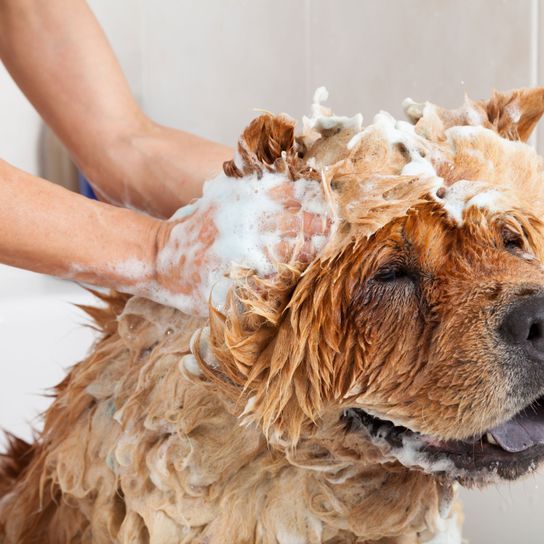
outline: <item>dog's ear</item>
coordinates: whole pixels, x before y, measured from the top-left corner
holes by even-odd
[[[227,176],[240,178],[246,175],[256,174],[260,176],[264,171],[276,171],[282,168],[279,163],[291,162],[296,159],[296,146],[294,134],[295,121],[286,115],[273,115],[268,113],[259,116],[251,122],[240,137],[235,158],[224,163],[223,168]]]
[[[486,110],[488,119],[492,126],[502,137],[512,140],[528,141],[537,123],[544,113],[544,87],[532,89],[520,89],[504,93],[495,91],[489,101],[479,102]]]
[[[225,315],[211,308],[210,317],[209,350],[203,346],[200,336],[196,341],[198,346],[194,353],[203,375],[221,391],[221,395],[230,399],[239,411],[241,424],[257,423],[268,438],[280,437],[284,443],[294,447],[303,433],[314,428],[314,423],[322,415],[324,404],[333,397],[341,398],[353,381],[352,374],[360,369],[351,362],[342,369],[335,365],[335,358],[341,357],[341,328],[335,325],[337,313],[325,310],[332,307],[345,287],[340,274],[331,279],[330,267],[316,263],[303,277],[292,267],[285,267],[274,280],[248,277],[246,282],[230,292]],[[213,353],[213,365],[202,357],[203,352]]]

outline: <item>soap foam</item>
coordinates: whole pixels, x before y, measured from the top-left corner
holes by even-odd
[[[159,254],[159,269],[164,270],[177,265],[184,258],[183,276],[200,275],[201,280],[194,293],[189,296],[167,292],[158,286],[153,289],[152,299],[176,306],[184,311],[206,315],[207,303],[211,294],[213,305],[220,310],[224,306],[227,293],[233,283],[231,273],[236,269],[250,269],[263,278],[276,273],[277,264],[274,259],[273,251],[284,239],[278,226],[274,226],[279,217],[286,214],[283,204],[273,197],[274,192],[286,191],[286,184],[292,184],[294,198],[302,205],[298,217],[302,228],[304,213],[327,217],[328,212],[320,184],[312,180],[302,179],[290,183],[283,174],[266,172],[260,179],[257,175],[248,176],[240,180],[222,174],[204,184],[202,197],[190,206],[189,214],[183,208],[174,214],[172,221],[195,214],[195,220],[199,220],[197,214],[212,209],[211,217],[216,229],[216,236],[208,247],[188,232],[189,221],[182,221],[172,229],[171,237],[167,245]],[[312,240],[315,251],[325,246],[323,236],[316,235]],[[203,263],[193,261],[192,256],[200,251],[205,252],[209,258]],[[303,240],[302,230],[298,236]]]
[[[329,94],[325,87],[318,87],[314,93],[312,108],[312,117],[303,116],[303,132],[307,133],[313,130],[318,132],[327,130],[338,129],[349,129],[359,133],[362,128],[363,118],[362,114],[358,113],[351,117],[333,115],[331,109],[322,105],[328,98]]]
[[[402,144],[408,153],[410,160],[403,168],[400,174],[408,176],[417,176],[442,179],[437,176],[435,168],[431,161],[427,158],[430,153],[425,143],[425,139],[418,135],[415,131],[414,125],[404,121],[397,121],[392,115],[384,111],[380,111],[374,118],[373,124],[369,126],[367,130],[379,130],[384,136],[390,146]]]
[[[476,207],[480,209],[485,209],[491,213],[497,213],[508,209],[508,203],[504,194],[498,190],[490,187],[487,182],[475,180],[460,180],[447,188],[443,198],[437,199],[443,206],[453,220],[460,226],[464,224],[464,213],[471,207]]]

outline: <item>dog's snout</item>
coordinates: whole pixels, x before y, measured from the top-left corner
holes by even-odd
[[[506,316],[501,324],[500,331],[502,338],[508,343],[521,347],[529,357],[544,361],[544,296],[538,296],[529,298],[513,307]]]

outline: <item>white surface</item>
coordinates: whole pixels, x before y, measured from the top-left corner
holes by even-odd
[[[511,483],[506,483],[481,490],[461,490],[461,496],[463,500],[465,517],[463,536],[471,544],[541,544],[544,540],[544,522],[543,518],[544,502],[544,474],[542,468],[539,474],[530,476],[525,479]]]
[[[75,307],[74,303],[92,303],[97,300],[80,287],[37,275],[0,267],[0,284],[4,289],[0,296],[0,427],[26,439],[31,439],[32,428],[41,428],[41,419],[37,416],[46,409],[52,399],[43,396],[64,378],[66,369],[85,356],[95,336],[94,332],[84,325],[90,321],[82,311]],[[11,285],[11,296],[5,292],[7,285]]]
[[[36,175],[39,169],[39,162],[38,145],[42,123],[39,116],[12,80],[0,61],[0,159],[8,161],[15,166]]]

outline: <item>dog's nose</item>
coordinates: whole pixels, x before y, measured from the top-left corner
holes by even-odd
[[[508,312],[500,327],[500,333],[504,340],[510,344],[521,347],[529,357],[544,361],[544,296],[538,296],[529,298],[518,304]]]

